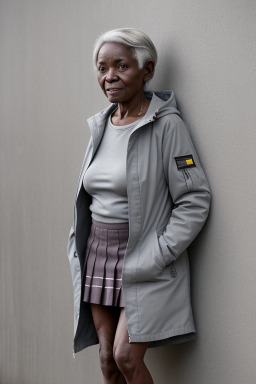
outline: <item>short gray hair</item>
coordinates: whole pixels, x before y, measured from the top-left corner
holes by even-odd
[[[99,36],[95,43],[94,47],[93,56],[93,60],[95,67],[97,64],[97,57],[100,49],[105,42],[109,42],[120,43],[130,47],[133,49],[134,58],[137,60],[139,69],[142,69],[144,65],[147,61],[153,61],[155,65],[157,61],[157,52],[155,47],[153,43],[149,37],[144,33],[136,29],[132,28],[122,28],[105,32]]]

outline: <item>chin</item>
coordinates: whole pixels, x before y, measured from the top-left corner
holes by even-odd
[[[111,103],[119,103],[123,101],[119,98],[114,96],[110,96],[106,95],[108,99]]]

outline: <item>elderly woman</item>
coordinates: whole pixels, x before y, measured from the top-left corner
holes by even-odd
[[[207,218],[210,202],[210,193],[208,184],[191,139],[177,109],[173,91],[155,92],[144,92],[145,85],[153,76],[157,58],[156,49],[147,35],[135,29],[120,29],[103,33],[95,43],[94,58],[99,85],[111,104],[104,110],[88,119],[91,135],[79,179],[75,205],[75,219],[69,235],[68,252],[72,274],[75,304],[75,326],[74,353],[94,344],[100,343],[100,362],[105,384],[152,384],[153,380],[143,360],[147,348],[190,340],[195,334],[190,298],[189,262],[186,249],[198,234]]]

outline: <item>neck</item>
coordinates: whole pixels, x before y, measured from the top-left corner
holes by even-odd
[[[138,95],[139,96],[135,98],[129,103],[119,103],[116,115],[118,116],[120,120],[124,119],[128,117],[135,117],[143,115],[144,107],[146,103],[147,100],[144,94],[145,93]]]

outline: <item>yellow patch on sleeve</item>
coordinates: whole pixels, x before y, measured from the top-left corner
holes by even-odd
[[[174,158],[176,162],[177,168],[179,170],[181,170],[196,167],[196,165],[194,161],[192,153],[188,155],[176,157]]]

